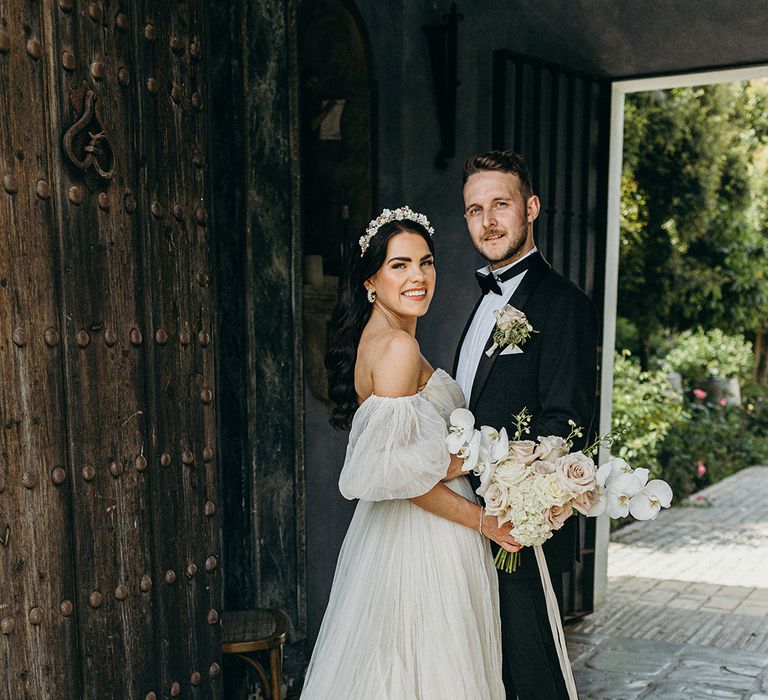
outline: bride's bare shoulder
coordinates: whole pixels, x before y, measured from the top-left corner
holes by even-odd
[[[362,360],[371,382],[371,393],[381,396],[393,397],[411,395],[418,391],[423,364],[418,341],[406,332],[401,330],[389,329],[370,335],[361,345],[359,361]]]

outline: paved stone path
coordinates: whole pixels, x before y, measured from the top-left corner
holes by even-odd
[[[751,467],[693,496],[684,504],[661,513],[655,521],[634,523],[614,533],[609,549],[609,580],[607,600],[591,615],[565,630],[581,700],[630,700],[652,698],[657,700],[708,699],[768,700],[768,467]]]

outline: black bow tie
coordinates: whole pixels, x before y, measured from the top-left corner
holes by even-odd
[[[477,281],[484,296],[490,292],[492,292],[498,295],[502,294],[501,289],[495,277],[492,273],[486,274],[476,271],[475,274]]]
[[[534,257],[534,253],[519,261],[497,276],[492,273],[486,275],[475,271],[475,275],[483,295],[492,292],[498,295],[502,294],[501,288],[498,282],[504,282],[514,277],[524,271],[528,269]]]

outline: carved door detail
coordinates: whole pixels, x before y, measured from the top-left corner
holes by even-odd
[[[220,696],[219,541],[212,290],[210,284],[210,189],[205,166],[210,131],[206,101],[206,19],[203,0],[165,2],[146,0],[0,0],[0,453],[0,698],[204,698]]]

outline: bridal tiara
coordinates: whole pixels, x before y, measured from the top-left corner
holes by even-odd
[[[361,250],[361,257],[365,254],[371,239],[384,224],[400,220],[409,220],[422,225],[428,232],[431,237],[435,232],[430,222],[424,214],[414,212],[407,204],[394,210],[384,209],[379,216],[372,220],[366,228],[365,234],[359,238],[359,243]]]

